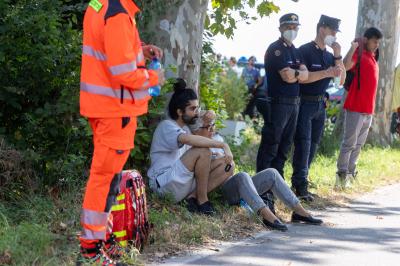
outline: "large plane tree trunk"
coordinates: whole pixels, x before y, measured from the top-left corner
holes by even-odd
[[[159,12],[151,10],[146,13],[152,14],[146,20],[146,25],[141,27],[141,34],[142,38],[145,42],[154,44],[162,48],[164,55],[163,61],[166,71],[166,77],[180,77],[185,79],[189,87],[198,91],[199,77],[200,71],[204,22],[207,10],[208,0],[178,0],[174,1],[156,0],[152,0],[150,8],[153,8],[154,3],[158,5]],[[175,71],[171,70],[171,66],[176,67]],[[145,1],[144,6],[148,3],[150,2]]]

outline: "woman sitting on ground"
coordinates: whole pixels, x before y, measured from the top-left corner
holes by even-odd
[[[293,210],[291,222],[301,222],[309,224],[319,225],[324,221],[314,218],[309,212],[304,209],[299,200],[291,190],[280,175],[277,170],[271,168],[262,171],[251,177],[248,173],[242,172],[236,174],[229,178],[221,187],[223,195],[230,205],[238,205],[241,199],[248,203],[252,209],[263,218],[263,222],[266,227],[270,229],[284,231],[288,229],[286,225],[281,222],[267,206],[260,196],[270,190],[287,206]],[[211,111],[205,111],[200,114],[196,124],[190,126],[191,133],[205,137],[213,138],[215,125],[215,114]],[[223,151],[213,150],[213,158],[219,158],[224,156]]]

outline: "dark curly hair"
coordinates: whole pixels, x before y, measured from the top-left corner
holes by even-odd
[[[187,105],[188,106],[189,105],[189,101],[198,99],[198,97],[194,90],[186,87],[186,83],[183,79],[179,78],[178,77],[176,81],[174,84],[174,92],[170,100],[168,108],[169,114],[172,119],[177,120],[178,118],[177,110],[180,109],[184,111]]]

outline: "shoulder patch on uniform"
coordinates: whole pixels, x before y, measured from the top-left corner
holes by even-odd
[[[109,18],[114,16],[120,13],[123,13],[128,14],[128,13],[122,5],[120,1],[121,0],[109,0],[109,5],[104,18],[106,20]]]
[[[281,55],[281,51],[277,49],[277,50],[274,51],[275,56],[280,56]]]

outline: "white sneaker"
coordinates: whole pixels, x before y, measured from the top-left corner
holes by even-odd
[[[351,188],[352,186],[353,179],[353,175],[351,174],[347,174],[344,180],[343,181],[343,188],[346,189]]]
[[[342,174],[336,173],[336,180],[334,188],[336,190],[340,190],[344,189],[345,179],[346,181],[346,175],[341,173]]]
[[[348,178],[350,178],[351,183],[352,183],[356,182],[356,178],[358,174],[358,171],[353,172],[355,173],[350,173],[346,176],[348,176]]]

